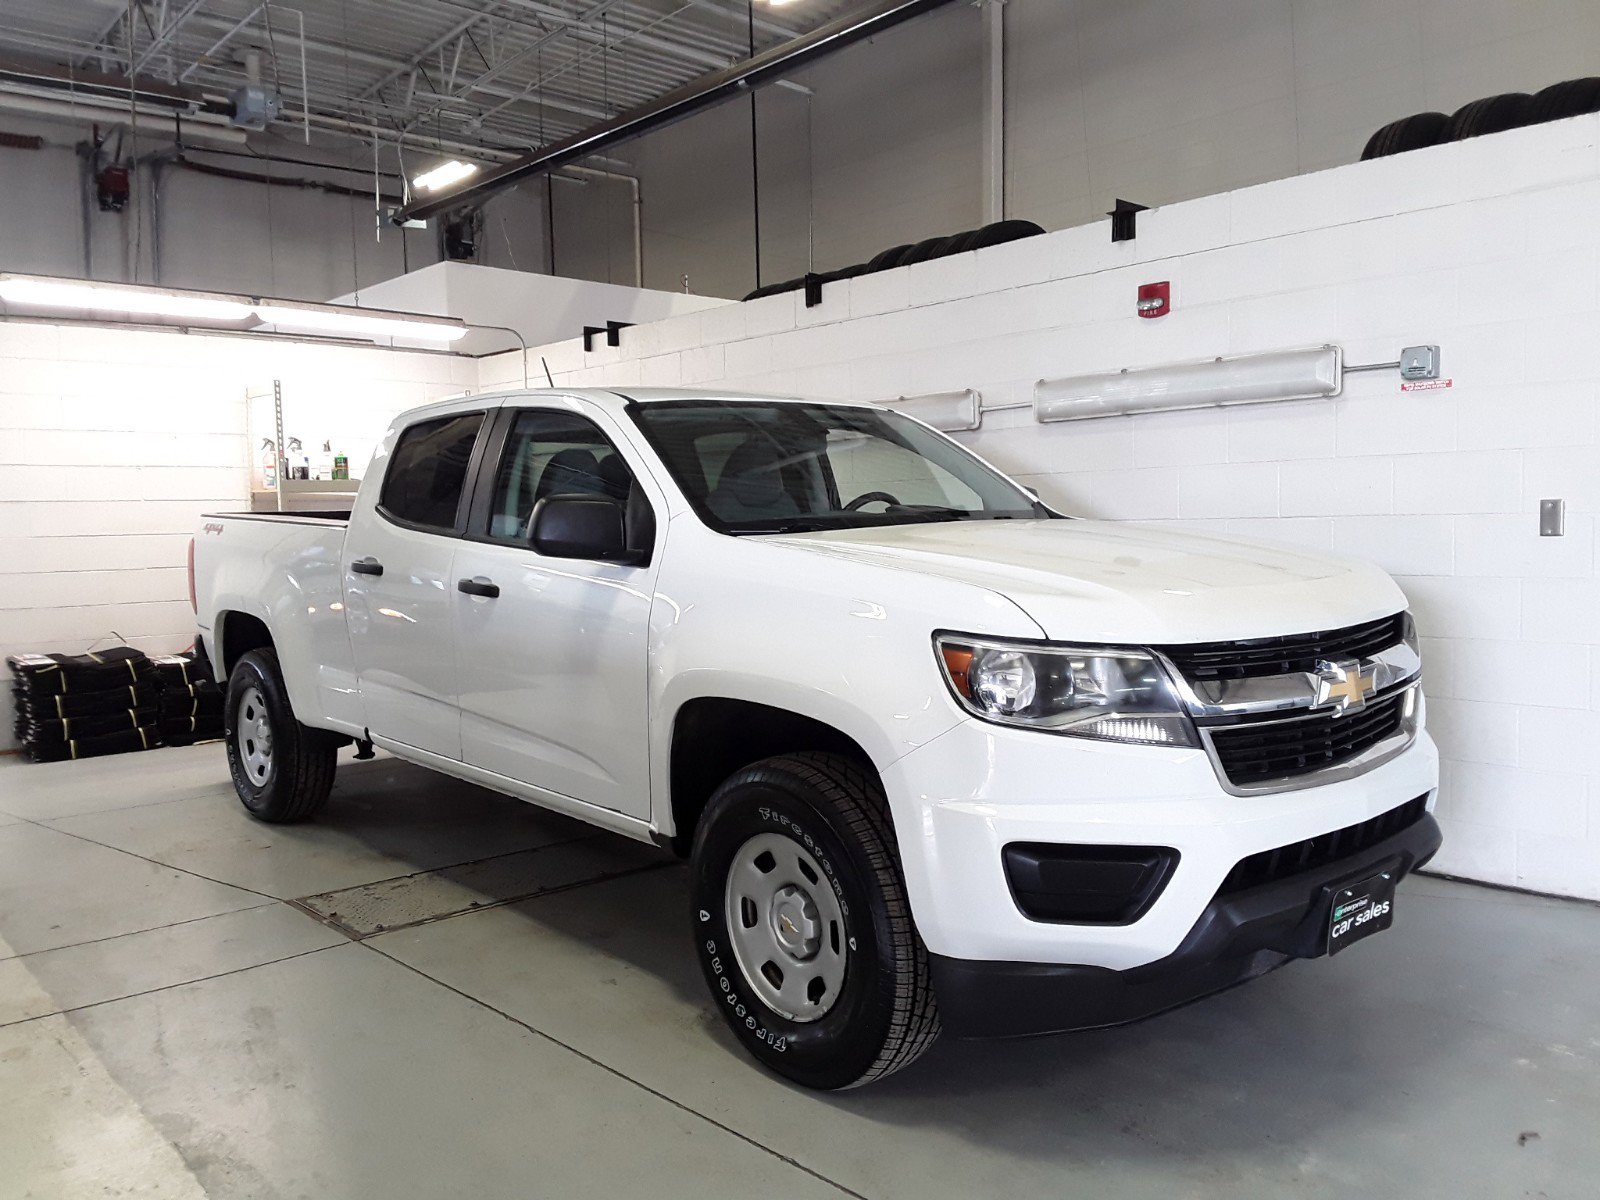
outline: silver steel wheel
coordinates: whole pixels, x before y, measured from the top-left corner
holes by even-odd
[[[238,752],[248,778],[257,786],[264,784],[271,770],[273,741],[270,720],[263,696],[257,687],[251,685],[242,692],[239,703],[236,729]]]
[[[725,916],[735,958],[748,985],[771,1008],[787,1019],[804,1023],[824,1017],[841,995],[848,961],[848,938],[838,898],[813,855],[797,842],[780,834],[762,833],[747,840],[732,859],[725,887]]]

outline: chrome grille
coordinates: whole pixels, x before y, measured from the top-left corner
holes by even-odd
[[[1245,640],[1155,647],[1191,682],[1252,678],[1315,671],[1320,660],[1337,659],[1364,659],[1403,640],[1407,615],[1403,612],[1383,618],[1334,630]]]
[[[1400,731],[1413,693],[1408,689],[1371,702],[1363,710],[1345,715],[1322,712],[1277,721],[1252,721],[1204,728],[1217,762],[1232,784],[1243,787],[1304,775],[1349,761]]]

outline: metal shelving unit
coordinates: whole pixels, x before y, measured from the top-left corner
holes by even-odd
[[[303,480],[286,478],[290,467],[286,453],[283,413],[283,392],[281,380],[273,379],[269,388],[247,391],[247,437],[251,443],[251,474],[250,509],[256,512],[286,512],[346,509],[352,506],[360,479]],[[272,444],[277,461],[275,486],[264,486],[255,444],[259,424],[256,418],[257,406],[271,403]]]

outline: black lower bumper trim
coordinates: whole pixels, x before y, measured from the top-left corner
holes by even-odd
[[[1325,952],[1329,898],[1338,886],[1391,867],[1399,879],[1431,860],[1443,840],[1432,814],[1361,853],[1291,877],[1216,898],[1203,912],[1178,948],[1163,959],[1124,971],[1092,966],[956,959],[931,954],[933,978],[944,1030],[958,1037],[1013,1037],[1106,1027],[1142,1019],[1258,977],[1294,958],[1317,957]]]

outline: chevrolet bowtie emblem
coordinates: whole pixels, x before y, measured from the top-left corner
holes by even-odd
[[[1364,708],[1370,695],[1376,690],[1376,666],[1364,667],[1355,660],[1335,661],[1322,661],[1317,664],[1317,692],[1313,707],[1318,708],[1333,707],[1337,716]]]

